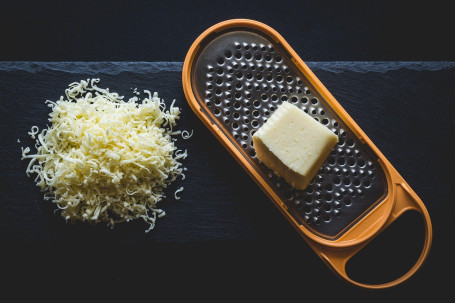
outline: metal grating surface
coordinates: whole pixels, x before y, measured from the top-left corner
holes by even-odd
[[[256,165],[269,184],[285,203],[296,220],[320,236],[331,238],[338,236],[385,195],[386,187],[384,174],[372,151],[360,142],[325,101],[314,90],[283,49],[273,44],[271,40],[261,34],[246,30],[232,30],[211,38],[202,45],[193,64],[193,89],[203,109],[211,113],[215,123],[232,139],[237,148]],[[251,136],[268,118],[282,102],[291,102],[302,109],[339,136],[339,141],[309,186],[303,191],[296,190],[257,160]]]

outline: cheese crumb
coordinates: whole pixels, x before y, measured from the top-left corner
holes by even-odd
[[[116,223],[142,218],[149,226],[146,232],[154,228],[156,219],[165,215],[164,211],[156,207],[158,202],[165,198],[164,189],[186,170],[179,161],[187,157],[187,151],[178,150],[172,137],[181,110],[172,103],[167,111],[165,102],[159,98],[156,92],[152,95],[150,91],[143,91],[147,96],[140,103],[136,96],[124,102],[123,96],[97,86],[99,79],[89,79],[71,83],[65,91],[66,99],[62,96],[57,102],[45,101],[52,110],[49,114],[51,125],[39,132],[38,126],[33,126],[28,134],[36,141],[37,154],[30,154],[30,147],[22,148],[22,159],[30,159],[26,171],[27,175],[36,174],[35,182],[45,193],[43,198],[57,205],[66,221],[87,221],[93,223],[104,222],[113,228]],[[177,194],[183,187],[174,193],[177,200]]]

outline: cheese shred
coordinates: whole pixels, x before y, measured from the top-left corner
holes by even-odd
[[[71,83],[65,91],[66,99],[62,96],[57,102],[45,101],[52,110],[48,117],[51,125],[39,132],[38,126],[33,126],[28,134],[36,141],[36,154],[30,154],[30,147],[22,148],[22,159],[30,159],[26,171],[27,175],[36,174],[35,183],[45,192],[44,199],[54,202],[66,221],[87,221],[93,223],[104,222],[113,228],[115,224],[140,218],[150,225],[146,232],[154,228],[156,219],[165,215],[164,211],[156,207],[158,202],[165,198],[164,189],[179,176],[183,178],[185,169],[179,161],[187,157],[187,151],[178,150],[172,137],[183,132],[173,130],[180,116],[180,109],[172,103],[168,109],[156,92],[144,91],[147,96],[140,103],[137,96],[125,101],[117,93],[96,86],[100,79],[89,79]],[[181,199],[177,195],[184,187],[180,187],[174,194],[176,199]]]

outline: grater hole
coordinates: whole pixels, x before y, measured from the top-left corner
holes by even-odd
[[[308,103],[308,98],[307,97],[303,97],[301,100],[302,103],[304,104]]]
[[[303,210],[305,213],[310,214],[312,210],[311,211],[311,207],[309,205],[305,205],[304,207],[303,205]]]
[[[330,212],[332,209],[332,207],[330,203],[325,203],[324,207],[324,211],[326,212]]]
[[[292,76],[288,76],[287,75],[286,80],[288,83],[292,83],[293,79],[293,77]]]
[[[230,50],[226,50],[225,53],[224,52],[226,58],[228,59],[232,57],[232,52]]]
[[[249,52],[245,54],[245,59],[250,60],[252,57],[251,52],[250,54]]]
[[[260,107],[260,101],[256,100],[254,101],[253,102],[253,106],[257,108]]]
[[[247,73],[246,75],[246,79],[249,80],[250,80],[254,77],[253,76],[251,73]],[[251,89],[251,86],[250,87]]]
[[[332,201],[332,197],[333,198],[331,194],[329,193],[328,192],[325,196],[325,201],[329,202]]]
[[[208,100],[207,99],[206,104],[209,108],[211,105],[212,105],[210,101]]]
[[[254,110],[252,113],[253,116],[257,118],[258,116],[259,118],[259,111],[258,110]]]
[[[217,78],[216,81],[217,84],[220,85],[221,85],[223,81],[222,78]]]
[[[237,59],[241,59],[242,57],[242,53],[241,52],[237,52],[236,51],[235,56]]]
[[[281,101],[283,101],[283,102],[288,100],[288,96],[286,95],[282,95],[281,97]]]
[[[238,129],[239,128],[239,124],[235,122],[232,124],[233,129]]]
[[[268,55],[265,55],[265,59],[268,63],[269,62],[272,60],[272,56],[270,54],[266,54]]]
[[[271,82],[273,79],[272,75],[270,74],[269,73],[266,77],[266,80],[269,82]]]
[[[313,186],[309,185],[306,189],[306,191],[305,189],[306,193],[310,194],[313,193]]]
[[[278,96],[275,94],[274,93],[271,97],[271,100],[275,102],[276,101],[278,100]]]
[[[217,61],[219,65],[223,65],[225,61],[224,60],[222,57],[219,57]]]
[[[328,125],[329,121],[327,118],[323,118],[325,119],[321,119],[323,120],[321,121],[323,125]]]
[[[221,100],[217,98],[217,100],[216,98],[214,102],[215,104],[216,105],[220,105],[221,104]]]
[[[225,124],[229,124],[230,122],[230,120],[226,118],[225,121],[224,119]]]
[[[242,146],[244,149],[247,149],[248,145],[245,143],[243,143]]]
[[[328,182],[325,186],[325,190],[329,192],[331,192],[333,190],[333,186],[329,183]]]
[[[360,186],[361,183],[359,179],[357,178],[355,178],[353,182],[354,186]]]
[[[295,96],[294,96],[291,98],[291,102],[295,104],[296,102],[297,104],[298,98]]]
[[[235,133],[234,136],[234,138],[238,140],[240,138],[239,134]]]
[[[255,56],[256,61],[260,61],[262,59],[262,55],[260,53],[256,53]]]
[[[233,116],[235,120],[236,119],[239,119],[240,115],[238,112],[234,112]]]
[[[213,111],[216,116],[218,116],[220,113],[220,109],[216,108],[215,107],[214,111]]]
[[[279,82],[279,83],[283,81],[283,77],[280,75],[279,74],[276,78],[277,82]]]
[[[241,98],[241,93],[240,92],[236,92],[234,95],[235,99],[237,99],[237,100]]]
[[[355,166],[355,160],[353,158],[349,158],[348,161],[348,165],[352,167],[353,166]]]
[[[275,61],[279,63],[280,62],[282,61],[282,57],[279,55],[278,54],[275,58]]]
[[[250,156],[254,158],[256,155],[255,150],[253,149],[251,150],[250,151]]]
[[[252,123],[251,123],[254,128],[257,128],[259,124],[260,123],[256,120],[253,120]]]
[[[349,197],[345,197],[343,201],[346,206],[350,206],[352,203],[351,199]]]
[[[314,105],[318,103],[318,100],[316,98],[312,98],[311,101],[312,104]]]
[[[363,159],[359,159],[358,161],[358,165],[363,168],[364,166],[365,168],[365,164],[366,164],[364,160]]]
[[[344,185],[347,185],[345,186],[350,185],[351,181],[349,178],[344,178],[343,181]]]

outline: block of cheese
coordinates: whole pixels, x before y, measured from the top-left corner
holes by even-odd
[[[257,130],[253,136],[254,147],[259,160],[275,172],[275,174],[285,179],[290,185],[299,190],[305,189],[314,177],[324,162],[335,145],[338,141],[337,135],[302,110],[288,102],[283,102],[262,126]]]

